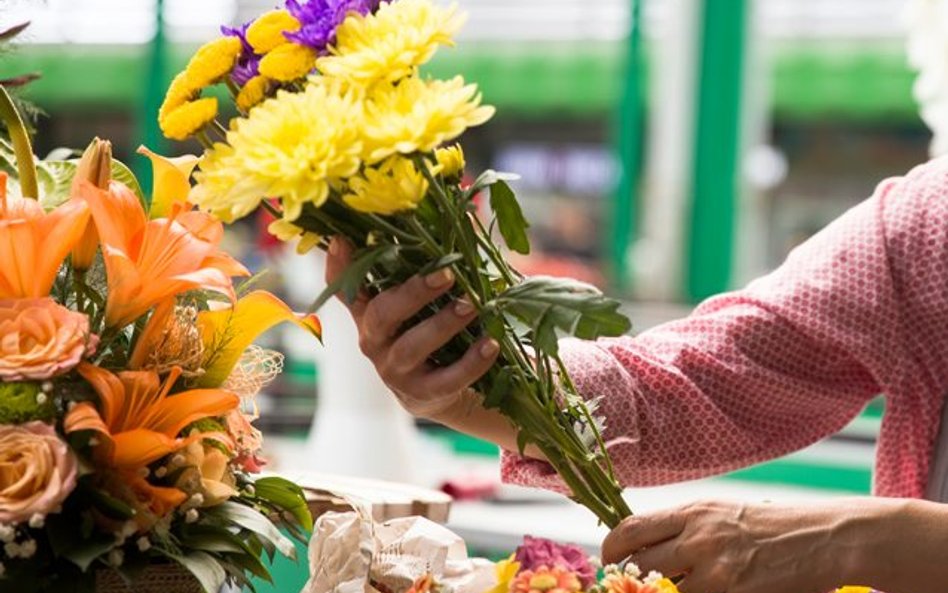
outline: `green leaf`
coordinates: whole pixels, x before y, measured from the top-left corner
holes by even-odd
[[[114,537],[100,535],[96,535],[95,537],[81,541],[74,547],[63,552],[62,556],[84,571],[88,570],[89,566],[98,558],[110,552],[116,545],[116,541]]]
[[[336,280],[328,285],[309,308],[310,313],[315,312],[333,296],[341,292],[346,301],[350,303],[354,301],[373,266],[380,260],[387,255],[395,253],[397,247],[390,245],[384,245],[373,248],[369,248],[353,260],[350,264]]]
[[[226,573],[224,569],[214,557],[205,552],[197,551],[184,555],[167,554],[169,558],[179,563],[192,573],[207,593],[218,593],[225,583]]]
[[[120,182],[129,188],[138,197],[147,213],[150,208],[150,199],[146,197],[136,177],[129,167],[120,161],[113,159],[111,162],[111,178],[116,181]]]
[[[38,186],[40,195],[39,199],[44,208],[49,210],[62,204],[69,198],[72,183],[77,167],[76,162],[66,161],[37,161],[36,165]]]
[[[182,529],[179,537],[183,545],[190,549],[212,552],[223,553],[227,552],[239,554],[251,554],[250,550],[240,538],[223,527],[208,525],[185,525]]]
[[[450,266],[464,259],[463,255],[459,253],[451,253],[440,258],[426,265],[417,272],[418,275],[425,276],[439,270]]]
[[[495,214],[501,234],[509,248],[517,253],[526,254],[530,253],[530,245],[526,231],[529,225],[511,188],[502,180],[498,180],[491,186],[490,205]]]
[[[272,544],[285,556],[296,560],[296,550],[293,542],[283,535],[275,525],[265,516],[251,507],[234,502],[228,501],[217,507],[222,517],[227,520],[257,534],[266,541]]]
[[[299,525],[308,532],[313,530],[313,519],[308,507],[304,492],[298,485],[279,477],[265,477],[255,481],[254,485],[256,497],[267,501],[291,513]]]
[[[507,290],[488,305],[516,318],[531,328],[535,347],[551,356],[557,353],[558,332],[579,338],[592,340],[602,337],[623,335],[632,328],[629,319],[618,311],[619,301],[606,297],[595,287],[572,279],[538,276],[527,278],[521,283]]]
[[[498,408],[510,393],[513,386],[513,377],[512,372],[509,368],[505,367],[499,370],[491,383],[489,391],[484,395],[483,404],[486,409]]]

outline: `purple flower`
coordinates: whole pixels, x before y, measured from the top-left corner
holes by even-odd
[[[234,36],[240,39],[242,47],[242,52],[237,61],[232,71],[231,76],[232,80],[239,86],[245,85],[250,79],[259,74],[259,64],[261,57],[253,51],[252,47],[247,40],[246,33],[248,28],[251,23],[249,22],[237,27],[233,27],[221,26],[221,33],[226,36]]]
[[[379,0],[287,0],[286,9],[301,23],[301,27],[298,31],[284,34],[289,40],[312,48],[321,54],[325,54],[329,45],[334,43],[336,29],[342,23],[349,12],[355,12],[364,15],[378,8]]]
[[[575,545],[562,544],[546,539],[529,536],[524,537],[524,543],[516,550],[515,560],[521,564],[521,570],[534,570],[540,566],[559,567],[573,572],[581,582],[584,590],[595,583],[596,577],[596,570],[590,562],[588,556],[583,549]]]

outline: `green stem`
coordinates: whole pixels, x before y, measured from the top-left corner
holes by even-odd
[[[22,196],[26,198],[38,199],[39,195],[35,164],[35,160],[27,130],[13,101],[6,89],[0,84],[0,117],[6,125],[14,150]]]

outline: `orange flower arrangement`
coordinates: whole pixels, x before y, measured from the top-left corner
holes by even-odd
[[[244,360],[262,350],[251,345],[258,334],[283,321],[295,322],[319,337],[320,327],[314,316],[298,316],[274,296],[260,290],[238,298],[233,278],[249,275],[246,268],[220,248],[224,231],[220,221],[187,203],[195,157],[168,159],[143,149],[155,171],[150,201],[124,166],[112,160],[110,144],[96,138],[79,161],[37,162],[11,102],[0,86],[0,111],[14,140],[19,179],[7,189],[7,176],[0,172],[0,542],[0,591],[6,582],[30,582],[38,590],[94,590],[96,568],[108,566],[122,571],[125,557],[181,561],[210,592],[264,573],[259,556],[268,549],[292,556],[296,549],[269,517],[300,538],[312,525],[301,489],[275,476],[256,479],[249,473],[260,469],[260,436],[240,407],[279,370],[279,365],[258,377]],[[54,187],[36,184],[36,166],[65,171]]]

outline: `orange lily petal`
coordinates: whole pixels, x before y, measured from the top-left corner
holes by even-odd
[[[317,337],[321,339],[321,328],[315,315],[300,317],[278,298],[266,291],[254,291],[239,299],[233,307],[214,311],[203,311],[198,316],[198,324],[208,357],[205,367],[205,373],[198,381],[199,385],[205,387],[215,387],[223,384],[246,349],[260,334],[281,322],[290,321],[302,327]]]
[[[115,467],[124,468],[136,468],[145,466],[163,457],[180,449],[182,445],[180,440],[155,431],[142,428],[139,428],[115,434],[112,438],[114,446],[111,462]]]
[[[104,423],[111,428],[115,426],[119,415],[126,405],[125,388],[121,380],[109,371],[83,361],[77,368],[79,373],[93,388],[99,396],[101,410]]]
[[[164,399],[152,408],[147,420],[147,427],[171,435],[177,435],[187,426],[196,421],[209,417],[222,416],[239,407],[240,401],[239,397],[234,393],[218,389],[198,389],[178,393]]]
[[[103,421],[98,411],[90,402],[80,402],[75,405],[67,414],[64,420],[63,429],[66,434],[83,430],[90,430],[109,435],[110,433],[109,429]]]

